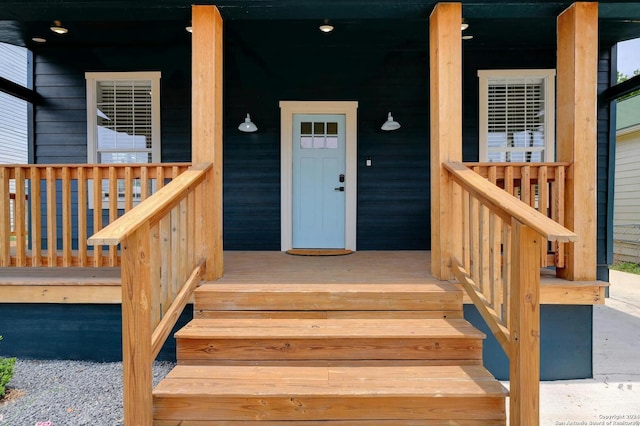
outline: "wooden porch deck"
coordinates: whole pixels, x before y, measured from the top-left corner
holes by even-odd
[[[359,251],[343,256],[296,256],[277,251],[224,251],[225,275],[217,282],[227,284],[345,284],[428,284],[443,283],[431,276],[430,251]],[[30,268],[9,267],[0,269],[0,299],[4,303],[88,303],[117,304],[121,302],[120,279],[120,268],[107,267],[97,268],[79,268],[49,267]],[[543,270],[541,281],[541,304],[604,304],[604,293],[607,283],[595,281],[571,282],[556,278],[550,270]],[[465,292],[465,303],[471,303]]]
[[[224,251],[224,276],[217,282],[228,284],[252,283],[261,284],[275,283],[280,284],[391,284],[415,284],[440,282],[430,274],[430,251],[359,251],[343,256],[298,256],[280,252]]]
[[[431,251],[359,251],[343,256],[294,256],[283,252],[259,251],[224,251],[224,276],[216,282],[227,284],[343,284],[431,284],[444,283],[431,275]],[[556,278],[553,269],[542,269],[541,274],[541,283],[540,296],[542,304],[588,305],[604,304],[607,283],[599,281],[568,281]],[[472,303],[467,294],[463,291],[465,305]],[[451,280],[457,285],[457,280]]]

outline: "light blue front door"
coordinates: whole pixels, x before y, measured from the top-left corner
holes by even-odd
[[[293,220],[293,248],[345,248],[345,182],[348,177],[345,174],[345,115],[293,114],[293,192],[292,196]]]

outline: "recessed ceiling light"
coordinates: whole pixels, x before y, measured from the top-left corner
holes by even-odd
[[[38,43],[45,43],[47,40],[45,38],[39,37],[32,37],[32,41]]]
[[[334,26],[331,25],[327,22],[325,22],[325,23],[319,26],[320,31],[324,33],[329,33],[333,31],[334,30]]]
[[[190,33],[194,32],[193,31],[193,29],[191,25],[189,25],[185,27],[185,30]]]
[[[62,26],[61,22],[59,20],[55,20],[53,23],[53,26],[50,27],[50,30],[57,34],[61,34],[59,35],[66,34],[68,31],[68,29]]]
[[[466,30],[469,26],[469,24],[468,23],[464,23],[464,21],[461,25],[461,29],[462,31]]]
[[[462,40],[470,40],[474,38],[474,36],[472,35],[464,35],[463,37],[462,35]]]

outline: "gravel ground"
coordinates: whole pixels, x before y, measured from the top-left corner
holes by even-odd
[[[17,359],[15,366],[14,375],[8,386],[23,391],[22,395],[0,404],[0,425],[5,426],[78,426],[89,425],[110,426],[123,424],[122,391],[122,363],[96,363],[77,361],[58,361],[24,360]],[[174,364],[169,362],[156,362],[153,369],[154,385],[171,370]]]

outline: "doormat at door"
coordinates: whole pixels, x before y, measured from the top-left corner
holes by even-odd
[[[354,252],[352,250],[342,249],[291,249],[286,252],[291,255],[304,256],[337,256],[348,255]]]

